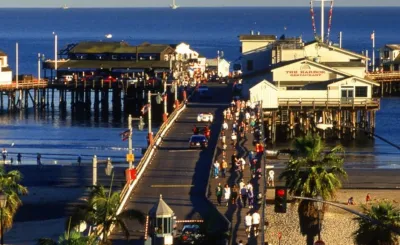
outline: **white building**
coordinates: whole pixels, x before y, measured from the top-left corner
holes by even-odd
[[[219,75],[221,77],[225,77],[229,76],[230,63],[226,60],[222,58],[215,58],[213,59],[207,59],[206,62],[206,68],[208,71],[212,71]]]
[[[0,51],[0,85],[7,85],[12,83],[12,72],[8,65],[8,56],[4,52]]]
[[[381,65],[383,66],[383,70],[386,71],[400,71],[400,44],[388,44],[381,48],[380,51],[380,55]]]
[[[197,71],[202,73],[205,71],[206,67],[206,58],[198,53],[198,52],[190,48],[190,45],[183,42],[174,47],[175,49],[175,55],[174,60],[185,61],[189,62],[190,71]]]

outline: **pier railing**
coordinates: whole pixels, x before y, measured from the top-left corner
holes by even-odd
[[[312,108],[319,107],[339,107],[337,108],[346,107],[356,107],[379,108],[380,104],[380,99],[363,99],[345,98],[337,99],[315,98],[279,98],[278,101],[279,106],[283,108],[296,107],[314,107]]]
[[[37,79],[26,82],[19,82],[18,85],[15,81],[10,84],[8,84],[0,85],[0,91],[14,91],[20,89],[26,90],[27,89],[31,89],[46,88],[48,85],[48,81],[44,79],[41,79],[39,82]]]
[[[373,80],[377,82],[385,82],[400,81],[400,71],[381,71],[383,72],[378,72],[368,73],[364,76],[368,79],[369,79]]]
[[[157,148],[160,144],[164,136],[169,130],[176,120],[184,110],[186,107],[186,101],[183,101],[169,116],[166,122],[164,122],[154,137],[153,144],[149,146],[136,167],[136,171],[137,175],[136,179],[130,183],[126,184],[120,194],[121,202],[117,212],[119,214],[123,209],[132,191],[136,186],[143,174],[146,168],[153,158]],[[196,90],[197,88],[192,91],[192,95]],[[190,95],[188,98],[192,97]]]

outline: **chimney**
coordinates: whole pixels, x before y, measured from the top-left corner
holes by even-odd
[[[260,35],[260,31],[259,32],[258,30],[257,35]]]
[[[252,29],[251,31],[251,35],[254,35],[254,31]]]

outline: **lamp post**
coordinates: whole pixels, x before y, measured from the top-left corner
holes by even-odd
[[[160,93],[151,93],[150,89],[148,92],[148,106],[147,110],[148,116],[148,142],[149,146],[153,144],[153,135],[151,125],[152,120],[151,111],[151,96],[157,96],[156,99],[157,104],[161,104],[161,100],[162,100]]]
[[[107,164],[105,169],[105,173],[108,177],[109,176],[113,173],[113,167],[112,163],[111,158],[108,158],[107,160]]]
[[[57,79],[58,62],[57,50],[58,48],[58,35],[54,32],[53,31],[54,39],[54,58],[55,63],[54,67],[55,71],[55,79]]]
[[[5,244],[4,243],[4,233],[3,216],[4,208],[6,207],[7,201],[7,196],[2,192],[0,192],[0,201],[1,217],[0,221],[1,223],[1,245]]]
[[[38,83],[40,83],[41,77],[40,78],[41,74],[40,73],[42,72],[40,71],[41,69],[41,64],[40,66],[41,59],[41,55],[42,54],[38,53]]]
[[[174,82],[171,84],[167,84],[166,80],[165,82],[164,80],[164,107],[163,122],[166,122],[167,120],[168,113],[167,108],[167,86],[171,86],[171,92],[174,93],[174,101],[175,107],[176,109],[179,105],[179,102],[177,98],[177,84],[178,83]]]
[[[315,198],[319,201],[315,202],[314,203],[314,204],[318,212],[318,241],[321,241],[321,237],[320,232],[321,234],[321,225],[320,214],[322,210],[323,203],[321,201],[324,199],[320,196],[318,196]]]

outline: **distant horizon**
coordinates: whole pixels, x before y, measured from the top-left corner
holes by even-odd
[[[267,6],[263,5],[257,6],[252,6],[179,6],[178,9],[187,8],[311,8],[308,6]],[[70,9],[128,9],[144,8],[161,9],[170,9],[170,6],[144,6],[134,7],[130,6],[124,7],[125,6],[117,7],[104,7],[106,6],[101,7],[79,6],[76,7],[67,5],[68,9],[64,10],[66,11]],[[336,6],[333,8],[389,8],[400,8],[400,6],[396,5],[391,6],[391,5],[384,6],[378,5],[380,6],[359,6],[353,5],[355,6]],[[2,9],[62,9],[64,6],[54,7],[45,7],[47,6],[39,7],[27,7],[10,6],[6,7],[0,7]],[[319,6],[315,6],[315,8],[319,8]],[[180,11],[176,9],[175,9],[175,11]]]

